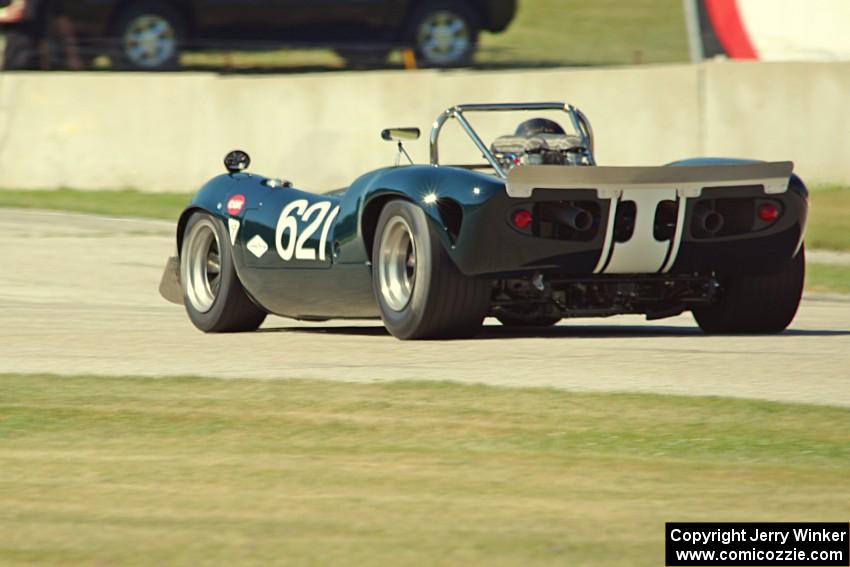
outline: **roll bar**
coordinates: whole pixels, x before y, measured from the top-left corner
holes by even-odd
[[[590,163],[595,165],[593,132],[588,119],[579,109],[569,104],[561,102],[544,102],[540,103],[513,103],[469,104],[457,105],[446,110],[437,117],[433,125],[430,136],[430,164],[439,166],[439,151],[438,146],[439,136],[443,126],[451,118],[455,118],[500,178],[506,179],[507,175],[496,157],[492,154],[464,116],[463,112],[533,111],[561,110],[569,115],[573,128],[583,140],[583,144],[588,150]]]

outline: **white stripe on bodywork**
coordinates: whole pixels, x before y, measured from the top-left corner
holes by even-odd
[[[659,202],[666,200],[676,201],[677,189],[623,189],[621,201],[632,201],[637,205],[633,232],[628,241],[614,243],[608,264],[603,273],[654,273],[660,271],[665,263],[671,244],[669,240],[659,241],[654,238],[654,228],[656,212]]]
[[[678,191],[678,206],[675,232],[671,243],[671,247],[667,261],[661,270],[662,273],[667,273],[672,267],[677,257],[683,234],[684,228],[684,221],[687,204],[687,198]]]
[[[619,200],[620,192],[615,192],[605,197],[610,199],[608,218],[606,226],[606,230],[603,242],[602,251],[596,266],[593,271],[594,274],[600,273],[605,267],[608,261],[613,240],[613,234],[617,208]],[[600,194],[599,199],[603,198]]]

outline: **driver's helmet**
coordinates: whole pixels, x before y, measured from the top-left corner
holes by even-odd
[[[565,131],[558,123],[552,120],[543,118],[534,118],[520,123],[517,128],[514,135],[520,137],[530,138],[542,134],[557,134],[564,135]]]

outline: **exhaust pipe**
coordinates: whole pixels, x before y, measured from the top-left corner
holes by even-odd
[[[583,232],[588,230],[592,227],[593,221],[593,215],[585,209],[568,206],[566,207],[547,207],[543,209],[543,219],[552,222],[567,226],[579,232]]]
[[[706,208],[696,210],[695,215],[695,221],[698,228],[710,235],[714,235],[722,229],[724,225],[724,217],[714,210]]]

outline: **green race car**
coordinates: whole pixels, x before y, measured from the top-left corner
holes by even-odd
[[[177,227],[177,256],[169,260],[161,289],[165,297],[183,304],[193,324],[207,332],[256,330],[268,313],[306,320],[380,317],[392,335],[402,339],[467,337],[475,335],[485,317],[492,316],[511,327],[551,326],[563,318],[638,313],[655,320],[691,310],[705,332],[777,333],[789,326],[800,302],[804,272],[803,238],[807,213],[807,190],[789,162],[762,162],[713,158],[692,159],[658,167],[611,167],[595,165],[593,132],[583,112],[565,103],[458,105],[439,115],[430,134],[430,163],[389,166],[358,177],[347,189],[321,194],[295,188],[288,182],[246,172],[249,156],[237,150],[226,157],[227,172],[204,185],[180,217]],[[467,112],[548,111],[564,111],[568,130],[555,121],[537,118],[523,122],[516,132],[485,144],[465,118]],[[477,165],[447,165],[440,160],[439,137],[444,124],[453,120],[463,128],[486,161]],[[399,158],[408,157],[401,142],[419,137],[418,128],[385,129],[383,137],[398,144]]]

